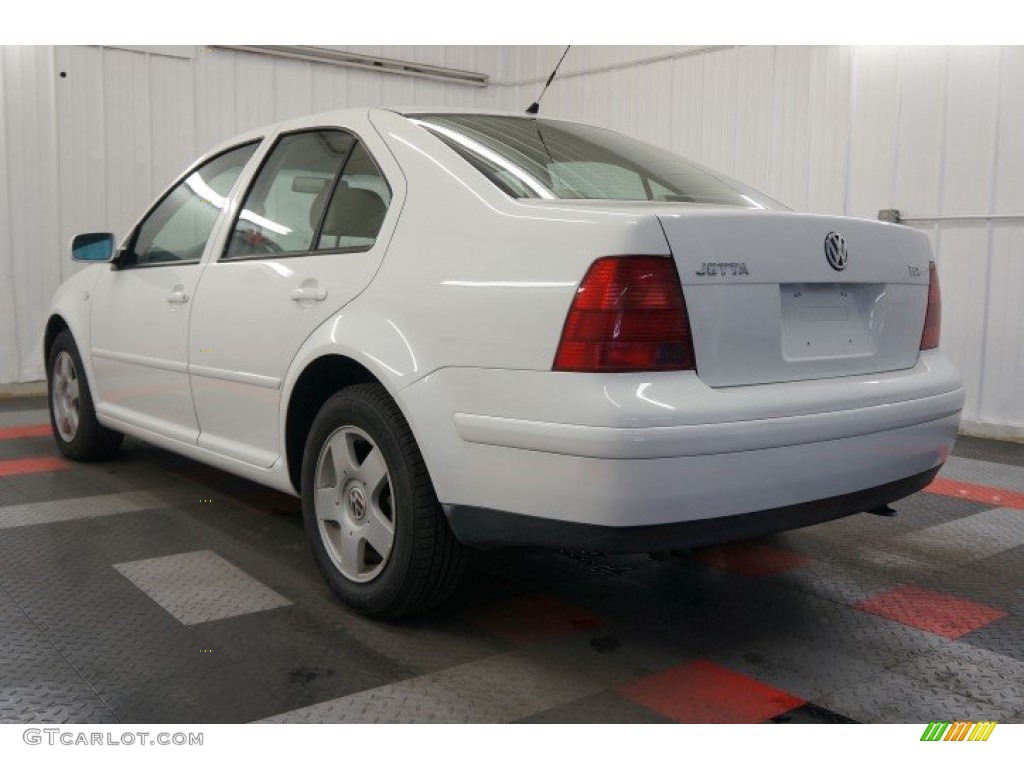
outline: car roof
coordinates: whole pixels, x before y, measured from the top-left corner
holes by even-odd
[[[373,112],[388,111],[404,116],[411,116],[433,114],[458,114],[529,118],[534,116],[523,111],[519,112],[481,108],[432,106],[421,105],[419,106],[395,106],[355,107],[304,114],[282,121],[265,125],[240,133],[217,145],[204,154],[202,159],[209,158],[247,141],[259,139],[273,132],[306,125],[313,118],[317,118],[327,125],[335,123],[344,124],[348,118]],[[547,119],[562,119],[543,116]]]

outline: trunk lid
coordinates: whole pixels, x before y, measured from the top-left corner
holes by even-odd
[[[709,386],[724,387],[875,373],[912,367],[917,361],[927,302],[930,247],[925,235],[905,227],[864,220],[763,210],[689,209],[675,213],[657,211],[680,275],[693,334],[698,376]],[[825,242],[831,232],[844,238],[848,259],[841,270],[829,265]]]

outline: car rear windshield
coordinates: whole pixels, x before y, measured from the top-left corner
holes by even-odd
[[[783,208],[780,204],[748,187],[668,151],[609,130],[575,123],[531,117],[462,114],[413,114],[408,117],[443,141],[506,193],[515,198],[570,199],[699,203],[754,208]]]

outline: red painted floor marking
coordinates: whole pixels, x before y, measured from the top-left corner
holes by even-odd
[[[903,585],[854,604],[854,608],[950,639],[955,639],[1006,616],[1005,611],[943,593],[924,589],[911,585]]]
[[[923,490],[926,492],[956,498],[960,498],[1001,507],[1009,507],[1024,510],[1024,493],[1016,492],[998,488],[969,483],[943,478],[937,478]]]
[[[42,437],[52,435],[52,427],[48,424],[40,424],[38,425],[31,425],[0,428],[0,440],[34,437]]]
[[[542,594],[531,594],[499,601],[473,609],[466,615],[467,619],[478,627],[515,645],[521,646],[561,638],[583,630],[600,628],[605,625],[601,618],[587,611]]]
[[[809,564],[812,558],[760,542],[737,542],[699,551],[694,555],[694,559],[713,567],[752,577],[763,577],[773,575]]]
[[[761,722],[805,704],[804,700],[708,661],[699,660],[620,685],[615,689],[618,694],[631,701],[653,710],[679,723],[752,723]]]
[[[0,461],[0,477],[62,470],[70,468],[70,463],[55,457],[41,457],[39,458],[31,458],[7,460]]]

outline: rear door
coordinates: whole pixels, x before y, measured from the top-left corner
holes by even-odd
[[[157,202],[128,238],[115,266],[101,274],[93,291],[91,323],[91,354],[97,392],[97,409],[104,414],[175,439],[195,443],[199,432],[187,378],[187,340],[191,303],[202,268],[201,261],[225,203],[241,173],[258,146],[258,140],[226,151],[192,171]]]
[[[912,367],[917,361],[927,301],[930,249],[925,236],[908,228],[863,220],[763,210],[711,209],[659,215],[679,271],[693,333],[698,376],[710,386],[732,386],[875,373]]]
[[[191,386],[200,428],[199,444],[220,454],[263,467],[272,466],[282,451],[278,434],[281,387],[292,358],[309,335],[368,286],[381,261],[397,212],[392,204],[392,188],[377,159],[384,150],[365,141],[365,129],[313,128],[280,134],[251,183],[217,259],[208,264],[196,293],[189,336]]]

